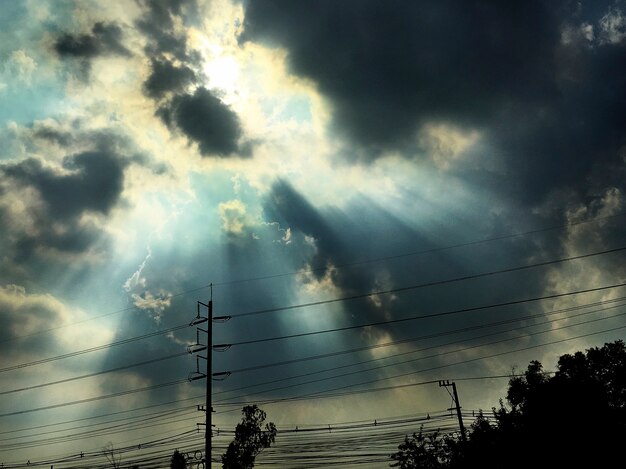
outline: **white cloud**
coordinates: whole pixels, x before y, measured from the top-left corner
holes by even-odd
[[[604,15],[600,21],[600,37],[602,42],[612,44],[616,44],[621,43],[626,36],[626,17],[619,8],[610,7],[608,12]]]
[[[33,74],[37,68],[37,64],[35,60],[26,53],[26,51],[20,49],[20,50],[13,51],[9,59],[5,64],[5,73],[8,74],[22,86],[31,84]]]
[[[225,233],[231,236],[240,236],[244,234],[244,230],[249,224],[246,206],[240,199],[234,199],[229,201],[220,203],[218,206],[219,215],[222,221],[222,227]]]
[[[623,210],[624,196],[618,189],[610,188],[603,194],[602,198],[586,205],[582,204],[568,211],[567,217],[569,225],[561,243],[565,258],[607,249],[613,245],[607,237],[607,233],[611,233],[610,224],[616,222],[609,217]],[[623,267],[616,265],[614,257],[604,255],[556,265],[548,271],[546,278],[546,294],[558,293],[604,286],[616,283],[619,278],[623,278],[625,272]],[[563,297],[546,305],[547,309],[561,309],[592,302],[614,299],[620,295],[620,290],[610,289],[588,294]],[[571,320],[567,319],[553,323],[552,328],[560,328],[564,325],[587,320],[596,316],[586,316]],[[555,332],[558,337],[567,337],[578,334],[582,329],[562,329]],[[578,221],[597,217],[599,220],[593,223],[576,224]],[[607,327],[608,322],[603,321],[592,327],[598,330]],[[610,315],[614,313],[609,310],[606,314]],[[591,338],[592,342],[597,339]]]
[[[152,293],[148,288],[148,282],[143,273],[147,263],[152,256],[152,251],[148,245],[148,253],[138,268],[126,281],[123,286],[124,290],[130,294],[133,301],[134,306],[142,310],[148,311],[155,322],[160,323],[164,312],[171,304],[171,300],[172,294],[163,290],[159,290],[157,294]]]
[[[445,124],[438,124],[430,123],[423,126],[418,135],[418,142],[439,169],[446,170],[455,164],[462,156],[464,152],[478,142],[479,136],[478,132],[474,131],[465,132],[461,130]]]

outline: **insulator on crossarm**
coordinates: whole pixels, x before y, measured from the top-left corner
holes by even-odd
[[[202,344],[191,344],[187,346],[187,350],[189,354],[192,354],[200,352],[207,349],[207,346]]]
[[[212,348],[213,351],[222,352],[226,351],[232,347],[232,345],[230,344],[215,344],[217,345],[213,345]]]
[[[189,325],[192,326],[194,326],[208,321],[208,318],[200,316],[198,316],[194,318]]]
[[[221,372],[213,373],[212,376],[213,380],[220,381],[222,381],[228,378],[232,373],[229,371],[225,372]]]

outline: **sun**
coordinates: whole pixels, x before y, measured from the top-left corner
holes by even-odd
[[[212,89],[217,89],[225,94],[224,99],[231,100],[237,95],[238,85],[240,74],[240,68],[238,62],[234,57],[226,55],[220,55],[206,63],[204,70],[208,79],[208,86]]]

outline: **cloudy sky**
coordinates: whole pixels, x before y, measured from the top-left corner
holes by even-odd
[[[61,458],[137,444],[122,460],[146,457],[138,445],[163,439],[162,453],[202,445],[202,440],[174,441],[202,420],[204,380],[186,381],[197,361],[185,348],[196,341],[195,328],[185,327],[196,315],[197,301],[207,302],[213,285],[214,314],[233,318],[213,325],[213,343],[233,346],[213,353],[213,372],[233,372],[213,385],[216,427],[231,431],[245,402],[258,402],[280,429],[433,413],[450,407],[450,395],[436,384],[407,386],[437,379],[456,380],[464,409],[490,409],[507,390],[504,376],[538,358],[552,371],[559,355],[624,337],[624,288],[626,124],[626,4],[622,1],[355,1],[228,0],[0,1],[0,461],[9,467]]]

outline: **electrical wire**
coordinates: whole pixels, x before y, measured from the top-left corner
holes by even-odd
[[[187,328],[189,324],[184,324],[138,336],[132,337],[82,350],[76,351],[53,357],[49,357],[42,359],[1,368],[0,369],[0,373],[15,370],[59,360],[73,357],[84,354],[107,349],[116,346],[122,345],[149,338],[165,334]]]
[[[414,251],[405,253],[382,257],[367,259],[350,263],[338,264],[333,267],[337,269],[370,263],[437,252],[480,244],[530,235],[567,227],[597,222],[624,216],[626,212],[621,212],[616,214],[552,226],[518,233],[506,234],[484,239],[423,250]],[[296,275],[303,273],[312,273],[325,270],[322,268],[315,269],[308,269],[278,274],[261,276],[244,279],[225,281],[207,284],[169,295],[165,298],[158,297],[153,300],[155,303],[164,299],[172,299],[215,286],[224,286],[256,281]],[[30,333],[1,340],[0,344],[47,333],[75,325],[119,314],[137,309],[135,305],[88,318],[83,320]]]
[[[271,404],[305,400],[312,400],[337,397],[351,396],[357,394],[369,393],[435,383],[440,380],[434,380],[418,383],[413,383],[377,388],[372,388],[360,390],[352,390],[348,392],[335,392],[354,387],[362,386],[382,381],[410,376],[453,366],[484,360],[509,354],[527,351],[542,347],[593,336],[625,329],[626,325],[566,338],[558,340],[511,350],[504,351],[480,357],[468,359],[461,361],[439,365],[424,369],[346,385],[312,393],[298,396],[263,400],[256,400],[252,403],[267,405]],[[221,414],[231,412],[239,409],[232,409],[218,412],[216,414]],[[250,402],[243,402],[244,406],[250,404]],[[240,405],[231,403],[222,405]]]
[[[28,412],[32,412],[36,410],[41,410],[59,407],[67,405],[72,405],[78,403],[89,402],[93,400],[105,399],[111,397],[115,397],[126,394],[143,391],[176,384],[187,382],[185,379],[173,382],[160,384],[143,388],[125,391],[120,393],[116,393],[105,396],[99,396],[97,397],[79,401],[75,401],[71,403],[65,403],[52,406],[0,415],[1,418],[10,415],[15,415]],[[186,353],[182,353],[171,356],[130,365],[110,370],[106,370],[88,375],[66,379],[55,382],[41,384],[15,390],[0,392],[0,395],[15,392],[47,386],[54,384],[59,384],[79,379],[85,378],[115,371],[154,362],[173,357],[178,356],[186,355]],[[505,303],[496,306],[515,304],[519,304],[519,302],[537,301],[539,299],[543,299],[552,298],[575,294],[602,290],[610,288],[615,288],[625,286],[626,283],[609,286],[574,292],[553,295],[536,299],[521,300],[511,303]],[[39,361],[26,364],[17,365],[8,368],[0,369],[0,372],[7,371],[10,369],[15,369],[47,362],[48,361],[57,360],[82,353],[88,353],[88,351],[95,351],[91,349],[75,352],[57,357],[53,357]],[[542,263],[535,265],[536,266],[547,265],[552,263],[569,261],[575,259],[614,252],[626,249],[626,247],[597,253],[580,256]],[[587,336],[624,328],[624,326],[581,336],[569,338],[554,342],[552,343],[557,343]],[[411,287],[405,287],[401,290],[391,290],[383,292],[378,292],[370,293],[360,297],[374,296],[375,295],[390,293],[395,293],[402,290],[414,288],[415,286]],[[171,331],[172,329],[161,331],[143,336],[127,339],[129,341],[139,340],[150,336],[163,334]],[[327,300],[322,303],[313,303],[316,304],[325,304],[326,302],[345,301],[358,298],[355,295],[354,297],[350,297]],[[510,269],[506,269],[503,271],[489,273],[477,274],[478,276],[495,275],[495,273],[502,273],[514,271]],[[245,316],[255,314],[261,314],[261,312],[270,312],[265,310],[260,312],[251,312],[238,315],[236,317]],[[458,278],[460,279],[453,279],[441,282],[452,282],[466,280],[469,278]],[[523,267],[513,268],[514,270],[518,270],[530,268],[532,266],[521,266]],[[107,347],[129,342],[121,341],[119,343],[107,344]],[[391,322],[399,322],[412,319],[408,318],[403,318],[405,319],[394,320]],[[588,323],[594,321],[589,321],[566,327],[571,327]],[[456,312],[448,312],[444,313],[436,313],[437,315],[444,314],[453,314]],[[241,342],[230,345],[242,345],[249,342]],[[306,304],[304,305],[295,305],[298,307],[305,307],[313,304]],[[364,383],[357,383],[346,387],[362,385]],[[176,327],[181,329],[189,326],[185,325]],[[271,340],[279,340],[275,338],[265,339],[262,341]],[[513,353],[520,350],[506,352],[504,353]],[[283,307],[286,309],[292,309],[292,307]],[[539,333],[552,332],[550,331],[544,331]],[[464,378],[467,379],[480,379],[478,378]],[[544,346],[549,344],[542,344],[538,346]],[[68,435],[64,438],[69,438],[72,436]],[[362,325],[354,327],[366,327]],[[135,428],[147,428],[139,426]],[[322,332],[314,332],[311,334],[320,333]],[[391,366],[395,366],[399,364],[392,364]],[[496,307],[492,305],[488,307]],[[379,324],[371,324],[375,326]],[[481,307],[481,309],[486,308],[486,307]],[[477,278],[472,276],[470,278]]]
[[[155,363],[188,355],[188,352],[180,352],[180,353],[169,355],[127,365],[79,376],[64,379],[40,384],[23,387],[6,391],[0,391],[0,395],[4,395],[19,392],[60,384],[63,384],[74,381],[93,377],[128,369]]]
[[[612,299],[588,303],[530,315],[518,316],[514,318],[482,324],[415,337],[380,343],[338,351],[281,361],[228,370],[232,374],[236,374],[303,362],[335,357],[340,355],[353,353],[424,340],[471,331],[533,319],[584,309],[589,307],[610,304],[626,300],[626,296]],[[611,307],[598,310],[603,312]],[[579,315],[572,315],[568,317],[576,317]]]
[[[369,327],[393,324],[458,314],[466,313],[488,309],[517,305],[526,303],[558,298],[587,293],[602,291],[626,286],[626,282],[592,288],[541,296],[472,307],[452,310],[422,315],[368,323],[364,324],[348,326],[317,331],[247,340],[225,344],[221,344],[213,345],[214,349],[218,349],[224,347],[229,347],[267,342],[302,337]],[[326,300],[328,302],[338,301],[338,299]]]
[[[205,395],[197,395],[186,398],[170,401],[163,403],[149,405],[121,411],[109,412],[108,413],[61,422],[51,423],[30,427],[0,431],[0,435],[9,433],[14,434],[12,433],[27,431],[64,425],[91,420],[94,420],[102,418],[134,412],[147,409],[185,402],[192,400],[204,399]],[[100,424],[92,424],[96,426]],[[136,418],[135,416],[130,418]],[[62,431],[61,429],[56,431]]]
[[[252,311],[229,316],[233,319],[250,316],[303,308],[339,302],[348,301],[382,295],[391,294],[429,287],[436,286],[492,276],[501,274],[514,272],[561,263],[607,254],[619,252],[626,250],[626,246],[613,249],[575,256],[503,269],[475,274],[449,279],[440,280],[386,290],[372,292],[325,300],[299,304]]]
[[[601,334],[612,332],[625,329],[626,325],[624,325],[607,329],[565,338],[558,340],[549,342],[501,352],[481,357],[469,359],[454,363],[454,365],[464,364],[505,355],[512,353],[517,353],[522,351],[526,351],[542,347],[579,339]],[[352,387],[359,386],[376,382],[408,376],[423,372],[450,366],[449,364],[433,367],[427,370],[414,371],[383,378],[379,378],[374,380],[342,386],[340,389],[344,389]],[[547,333],[552,331],[543,331]]]
[[[183,379],[165,383],[127,390],[110,394],[104,395],[78,400],[29,409],[0,414],[0,418],[30,413],[44,410],[48,410],[63,407],[91,402],[106,399],[118,397],[135,393],[147,391],[189,382],[187,379]]]
[[[522,337],[530,337],[578,326],[606,320],[613,319],[617,317],[626,316],[626,312],[611,316],[607,316],[577,323],[526,334],[481,344],[470,346],[460,349],[437,353],[429,356],[425,356],[394,363],[371,367],[367,369],[350,372],[343,372],[339,375],[331,376],[308,381],[300,382],[291,385],[278,387],[246,395],[214,400],[215,404],[230,400],[268,392],[282,390],[298,386],[320,382],[338,378],[344,378],[352,375],[415,362],[432,358],[436,358],[444,355],[462,352],[518,339]],[[288,378],[281,378],[272,382],[275,382],[311,376],[317,374],[328,372],[381,361],[422,352],[429,350],[456,345],[466,341],[455,341],[431,346],[378,358],[370,359],[356,363],[333,367],[318,371],[303,374]],[[518,331],[522,328],[516,328],[504,331],[500,331],[472,338],[469,340],[474,340]],[[557,321],[570,318],[563,318],[536,324],[527,327],[533,327],[538,325],[551,324]]]

